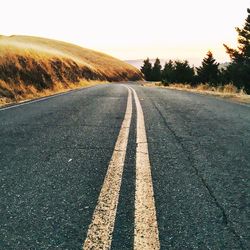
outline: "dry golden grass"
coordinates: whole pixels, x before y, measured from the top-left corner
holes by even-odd
[[[204,94],[217,96],[225,98],[227,98],[240,102],[246,103],[250,103],[250,96],[245,93],[243,89],[238,89],[232,84],[227,84],[223,86],[214,87],[206,83],[207,84],[200,84],[195,87],[191,86],[190,84],[176,83],[170,84],[169,86],[165,86],[161,83],[160,82],[154,83],[143,83],[142,81],[142,85],[151,87],[154,86],[159,86],[165,88],[181,90]]]
[[[14,86],[8,86],[10,90],[10,91],[17,92],[21,92],[24,94],[19,95],[15,95],[15,97],[13,98],[0,97],[0,107],[5,105],[17,103],[34,99],[48,96],[60,93],[66,92],[70,90],[79,89],[81,88],[93,86],[99,84],[104,84],[108,82],[102,81],[80,81],[78,84],[70,83],[66,86],[59,82],[55,83],[52,89],[44,89],[40,91],[38,91],[35,87],[31,85],[29,86],[25,86],[21,83],[18,87]]]
[[[138,77],[138,79],[141,79],[141,73],[135,67],[108,55],[103,53],[84,48],[71,44],[64,42],[53,40],[35,37],[23,36],[10,36],[12,37],[0,36],[0,51],[2,55],[2,47],[6,52],[6,49],[13,53],[20,53],[29,57],[34,57],[38,59],[52,59],[55,57],[62,59],[69,59],[79,64],[79,66],[85,66],[99,73],[103,74],[108,78],[115,79],[120,77],[127,74],[127,80],[131,80],[128,78]]]
[[[0,36],[0,104],[48,95],[57,92],[79,87],[82,87],[83,82],[90,84],[90,81],[100,82],[101,81],[116,81],[141,80],[142,76],[138,69],[124,62],[105,54],[67,43],[48,39],[24,36],[14,36],[8,37],[4,36]]]

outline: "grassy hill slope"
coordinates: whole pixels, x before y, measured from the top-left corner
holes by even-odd
[[[0,36],[0,100],[16,100],[23,99],[28,96],[31,97],[36,93],[43,92],[47,90],[53,91],[79,85],[83,81],[117,81],[140,80],[142,77],[139,71],[134,67],[124,62],[105,54],[71,44],[59,41],[35,37],[23,36]]]

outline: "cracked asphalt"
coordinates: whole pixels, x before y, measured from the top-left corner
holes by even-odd
[[[0,249],[81,249],[91,220],[126,109],[128,90],[121,84],[107,84],[71,92],[67,94],[9,109],[0,111],[0,184],[1,188],[0,199]],[[214,97],[179,91],[129,84],[137,92],[144,114],[152,176],[161,249],[249,249],[250,243],[250,172],[250,106],[235,103]],[[135,182],[136,114],[133,100],[133,111],[126,158],[111,249],[133,249]]]

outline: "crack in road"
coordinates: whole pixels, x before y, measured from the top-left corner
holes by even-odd
[[[224,208],[220,203],[212,190],[195,165],[190,152],[186,148],[181,140],[181,139],[169,125],[166,119],[161,111],[157,106],[154,101],[150,98],[151,102],[155,108],[158,112],[168,130],[171,132],[177,142],[178,142],[186,156],[188,161],[190,162],[190,165],[194,171],[199,180],[200,180],[207,191],[209,195],[212,199],[214,203],[221,212],[222,216],[222,222],[226,225],[229,230],[238,240],[241,247],[241,249],[246,249],[242,241],[242,236],[237,233]]]

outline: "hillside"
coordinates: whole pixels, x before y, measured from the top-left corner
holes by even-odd
[[[140,72],[134,67],[124,62],[105,54],[71,44],[59,41],[41,38],[25,36],[0,36],[0,104],[3,99],[7,102],[13,100],[25,99],[29,95],[29,99],[34,94],[48,90],[52,91],[79,85],[83,81],[117,81],[140,80],[141,76]]]

